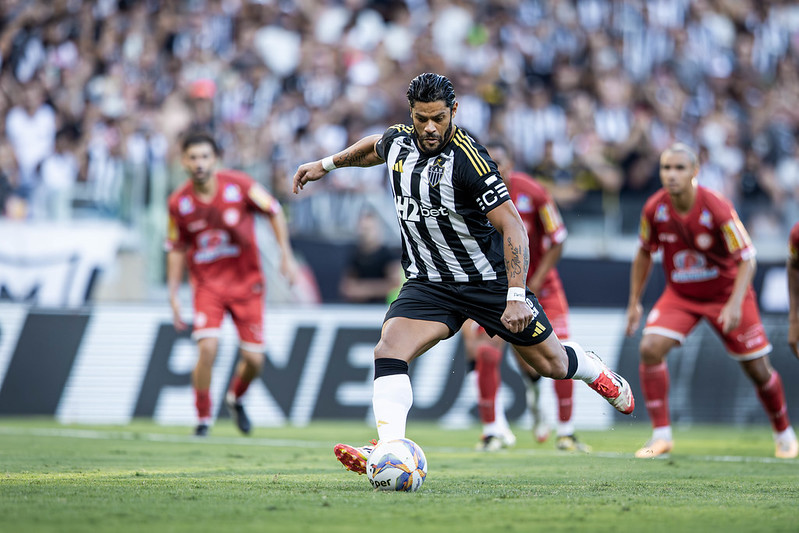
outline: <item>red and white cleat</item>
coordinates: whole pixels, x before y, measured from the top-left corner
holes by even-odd
[[[366,463],[369,456],[378,442],[374,439],[369,443],[371,444],[361,447],[356,447],[341,443],[334,445],[334,452],[339,462],[346,468],[361,475],[366,473]]]

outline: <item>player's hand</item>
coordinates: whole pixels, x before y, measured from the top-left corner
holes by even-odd
[[[313,162],[307,163],[300,166],[297,170],[293,178],[293,190],[294,194],[298,194],[304,187],[305,183],[318,180],[328,173],[322,166],[321,160]]]
[[[788,341],[789,347],[795,356],[799,359],[799,317],[794,318],[789,318],[788,337]]]
[[[742,313],[740,305],[736,305],[735,303],[727,302],[723,307],[716,321],[721,325],[722,333],[727,334],[737,328],[740,324]]]
[[[182,320],[180,310],[180,306],[178,301],[176,297],[172,297],[170,300],[170,305],[172,309],[173,315],[173,325],[176,331],[183,331],[187,329],[187,324]]]
[[[524,330],[530,324],[533,319],[532,309],[524,302],[511,300],[507,302],[506,307],[502,315],[501,320],[502,324],[512,333],[518,333]]]
[[[283,277],[288,281],[290,285],[294,285],[297,279],[299,271],[298,265],[293,255],[289,254],[283,254],[281,261],[280,270]]]
[[[626,312],[626,326],[625,333],[628,337],[633,335],[638,328],[643,312],[643,306],[639,303],[632,305],[628,305]]]

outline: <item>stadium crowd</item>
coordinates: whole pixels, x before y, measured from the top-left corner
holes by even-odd
[[[220,141],[226,166],[246,170],[290,207],[293,233],[334,236],[354,231],[363,201],[382,207],[391,201],[381,167],[338,172],[306,197],[288,199],[289,183],[297,164],[340,150],[357,139],[408,119],[404,95],[408,80],[425,70],[447,74],[457,87],[460,106],[456,122],[482,141],[501,136],[510,144],[517,167],[544,179],[565,215],[612,219],[618,231],[634,233],[642,201],[658,187],[657,156],[674,141],[682,141],[699,150],[702,168],[699,181],[731,198],[753,236],[785,238],[799,214],[799,5],[789,0],[491,0],[475,3],[462,0],[296,0],[95,0],[5,0],[0,6],[0,204],[4,217],[39,219],[89,216],[112,217],[133,225],[147,210],[165,210],[165,197],[181,180],[177,138],[191,126],[206,126]]]

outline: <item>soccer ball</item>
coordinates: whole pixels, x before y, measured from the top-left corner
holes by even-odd
[[[366,469],[367,477],[375,490],[398,491],[417,491],[423,483],[427,473],[427,462],[423,451],[417,444],[408,439],[397,439],[392,441],[381,442],[374,448],[367,461]]]

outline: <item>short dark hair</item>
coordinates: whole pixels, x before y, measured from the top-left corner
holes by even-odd
[[[413,107],[417,101],[427,103],[441,100],[445,102],[447,107],[453,108],[456,99],[453,84],[447,77],[433,73],[423,73],[414,78],[411,82],[407,92],[407,96],[410,107]]]
[[[207,144],[211,145],[215,155],[219,156],[219,148],[213,136],[209,132],[203,131],[190,131],[184,136],[181,148],[183,152],[192,146],[200,144]]]

